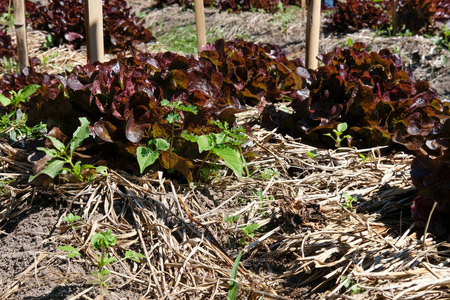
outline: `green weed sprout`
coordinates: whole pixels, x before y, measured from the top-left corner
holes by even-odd
[[[355,281],[348,278],[346,277],[348,276],[343,275],[340,280],[344,282],[344,286],[346,289],[350,289],[351,296],[352,295],[359,294],[365,292],[366,290],[358,286]]]
[[[71,226],[72,230],[73,230],[75,226],[74,225],[75,222],[81,219],[81,217],[79,216],[74,215],[71,213],[70,212],[67,216],[62,218],[61,220],[64,221],[68,222]]]
[[[346,209],[352,210],[353,208],[353,203],[356,203],[358,199],[359,198],[355,195],[356,196],[351,196],[348,194],[344,193],[343,196],[345,200],[345,204],[344,202],[343,207],[348,208]]]
[[[341,147],[341,143],[343,140],[344,139],[350,139],[352,138],[351,135],[346,135],[342,136],[343,134],[347,129],[347,123],[343,122],[345,123],[342,123],[338,124],[337,129],[333,129],[334,135],[334,137],[331,133],[323,134],[332,138],[335,142],[336,147],[339,148]]]
[[[84,117],[79,119],[81,124],[73,134],[73,136],[69,143],[65,145],[60,141],[54,137],[48,136],[53,145],[57,149],[50,149],[42,147],[38,147],[37,149],[42,151],[52,158],[48,164],[47,167],[37,174],[29,177],[29,182],[41,174],[46,174],[52,178],[54,178],[59,174],[65,172],[71,173],[73,175],[79,180],[83,182],[85,179],[82,174],[83,171],[87,169],[94,169],[99,173],[106,175],[107,173],[107,168],[103,166],[96,167],[92,165],[88,164],[81,165],[81,161],[73,162],[73,155],[76,149],[81,146],[82,142],[89,137],[89,121]],[[64,167],[67,163],[71,168]],[[93,179],[90,176],[88,180]]]
[[[240,260],[242,256],[242,251],[241,251],[236,258],[234,263],[233,266],[229,283],[229,287],[228,291],[227,300],[236,300],[238,291],[239,285],[236,281],[237,274]]]
[[[238,242],[242,245],[246,245],[248,239],[253,239],[254,237],[255,231],[259,228],[259,224],[258,223],[254,223],[252,224],[240,227],[238,228],[243,231],[245,235],[245,237]]]
[[[33,127],[26,126],[27,119],[27,115],[23,113],[19,106],[20,103],[25,103],[29,101],[29,97],[35,93],[40,86],[35,84],[32,84],[25,87],[17,92],[13,91],[10,92],[11,98],[5,96],[0,93],[0,102],[4,107],[11,106],[12,108],[11,112],[1,116],[0,123],[0,135],[7,135],[12,141],[17,142],[19,136],[22,143],[22,147],[24,147],[24,138],[40,135],[46,132],[46,126],[41,123]]]
[[[67,257],[72,258],[78,256],[85,258],[96,268],[90,276],[94,280],[87,282],[93,284],[99,284],[102,294],[106,294],[106,290],[108,286],[106,282],[108,275],[112,272],[106,268],[112,266],[116,259],[116,258],[108,255],[108,249],[116,245],[117,241],[117,237],[111,233],[110,228],[105,232],[100,232],[92,236],[90,243],[94,250],[100,251],[101,255],[94,254],[95,260],[91,260],[85,257],[75,248],[71,246],[59,246],[57,249],[68,252]],[[141,258],[145,258],[145,255],[128,250],[122,260],[129,259],[139,263]]]

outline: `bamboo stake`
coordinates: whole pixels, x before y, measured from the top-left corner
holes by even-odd
[[[398,29],[397,10],[398,4],[398,0],[393,0],[392,9],[392,35],[396,36]]]
[[[306,17],[307,8],[306,5],[306,0],[301,0],[302,16],[302,20],[305,21]]]
[[[104,60],[103,21],[102,0],[85,0],[85,23],[87,34],[87,51],[88,61],[92,63],[96,61],[103,62]]]
[[[28,56],[27,41],[26,21],[25,8],[25,0],[13,0],[14,16],[14,21],[17,43],[19,62],[20,72],[22,72],[25,67],[29,66]]]
[[[317,57],[319,48],[319,42],[321,10],[321,0],[311,0],[309,6],[307,19],[306,38],[306,67],[309,69],[317,69],[318,65]]]
[[[197,40],[197,44],[198,52],[200,53],[202,46],[206,44],[206,37],[205,22],[204,9],[204,5],[203,0],[194,0],[195,18],[196,22]]]

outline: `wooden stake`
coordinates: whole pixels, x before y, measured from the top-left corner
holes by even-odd
[[[306,39],[306,67],[309,69],[317,69],[318,65],[318,62],[316,58],[318,54],[319,46],[320,25],[321,11],[321,0],[311,0],[309,6],[307,18]]]
[[[195,18],[196,22],[197,40],[197,46],[199,54],[202,46],[206,44],[206,37],[205,22],[204,9],[204,5],[203,0],[194,0]]]
[[[104,49],[103,26],[103,19],[102,4],[102,0],[85,0],[85,23],[87,34],[87,52],[88,62],[93,63],[97,61],[102,62],[104,61]]]
[[[25,0],[13,0],[14,17],[14,21],[18,51],[20,72],[22,72],[25,67],[29,66],[28,56],[27,41],[26,21],[25,8]]]
[[[397,10],[398,4],[398,0],[393,0],[392,7],[392,35],[396,36],[398,29]]]
[[[302,16],[302,20],[305,21],[306,17],[307,8],[306,5],[306,0],[301,0]]]

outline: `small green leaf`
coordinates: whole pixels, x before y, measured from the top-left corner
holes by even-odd
[[[223,146],[225,147],[217,148],[213,148],[213,153],[217,155],[224,160],[224,161],[229,168],[233,170],[236,175],[240,178],[242,177],[243,171],[243,163],[240,154],[239,150],[233,147],[229,146]]]
[[[150,142],[154,142],[154,144],[156,148],[156,150],[161,151],[165,151],[169,149],[171,144],[164,139],[158,138],[149,142],[149,146],[150,146]]]
[[[197,142],[199,149],[199,151],[200,153],[204,151],[209,151],[214,147],[212,139],[210,135],[203,135],[198,137]]]
[[[81,256],[77,249],[71,246],[59,246],[57,249],[68,252],[70,253],[66,256],[69,258],[72,258],[77,256],[79,255]]]
[[[28,182],[31,182],[33,179],[42,174],[45,174],[51,177],[51,178],[55,178],[60,172],[65,163],[63,160],[52,160],[44,170],[43,170],[39,173],[33,176],[30,176]]]
[[[187,130],[184,130],[181,136],[183,138],[186,140],[194,143],[197,142],[198,138],[198,136],[192,133],[188,133]]]
[[[105,166],[98,166],[95,168],[97,173],[107,176],[105,175],[108,175],[108,168]]]
[[[248,225],[246,228],[248,233],[250,234],[252,233],[259,228],[259,224],[257,223],[253,223],[255,224]]]
[[[36,84],[32,84],[30,85],[29,85],[20,90],[19,91],[16,96],[14,101],[16,105],[20,102],[28,102],[28,98],[37,91],[37,89],[41,86]]]
[[[11,104],[12,103],[11,99],[10,99],[5,96],[1,94],[0,95],[0,103],[4,106],[6,107],[7,106]]]
[[[238,285],[235,281],[237,274],[239,266],[239,263],[242,256],[242,251],[240,251],[233,265],[233,266],[230,279],[232,279],[229,283],[229,288],[227,298],[227,300],[235,300],[237,299]]]
[[[127,250],[129,251],[126,251],[124,259],[129,259],[131,260],[139,263],[140,262],[139,258],[146,258],[146,256],[140,253],[135,253],[135,252],[131,250]]]
[[[140,167],[140,172],[143,173],[146,168],[154,163],[159,156],[159,152],[148,147],[138,147],[136,152],[138,163]]]
[[[87,138],[89,137],[89,121],[84,117],[80,118],[79,119],[81,123],[81,124],[76,130],[73,134],[73,138],[72,139],[69,143],[70,145],[70,149],[71,153],[81,146],[82,142]]]
[[[111,234],[111,230],[109,229],[108,228],[106,232],[100,232],[96,234],[91,237],[91,243],[94,249],[105,248],[115,245],[117,241],[117,237],[116,236]]]
[[[311,150],[307,152],[307,155],[311,158],[315,158],[317,155],[317,150]]]
[[[348,126],[347,127],[347,123],[343,122],[343,123],[338,124],[337,129],[338,132],[342,133],[346,131]]]
[[[54,137],[53,136],[49,136],[46,138],[50,139],[50,140],[55,148],[59,151],[62,152],[65,150],[65,145],[60,141]]]

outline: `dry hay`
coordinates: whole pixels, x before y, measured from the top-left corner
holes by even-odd
[[[233,176],[223,176],[208,185],[198,184],[194,188],[166,180],[160,172],[151,178],[146,176],[140,178],[113,171],[109,175],[84,184],[57,184],[49,191],[38,190],[25,184],[32,165],[25,161],[26,154],[2,142],[1,149],[2,176],[6,180],[14,178],[23,184],[8,184],[4,186],[7,190],[1,197],[0,225],[29,208],[38,193],[62,195],[67,203],[68,210],[83,217],[73,232],[61,220],[57,225],[62,233],[52,236],[62,245],[71,245],[93,257],[89,244],[90,237],[97,232],[111,229],[118,237],[118,245],[113,253],[118,260],[128,249],[145,254],[147,258],[143,264],[120,263],[112,269],[111,283],[121,286],[129,284],[146,299],[225,299],[234,259],[240,249],[244,253],[237,279],[241,286],[242,297],[263,297],[267,299],[291,299],[309,297],[356,299],[384,297],[390,299],[434,299],[448,297],[449,272],[447,255],[449,244],[438,241],[428,235],[425,241],[414,230],[410,217],[402,217],[402,212],[407,212],[415,193],[408,179],[411,156],[400,153],[381,157],[380,148],[366,149],[343,148],[338,151],[320,150],[314,159],[306,154],[313,148],[296,141],[255,127],[251,148],[256,157],[248,163],[250,170],[269,168],[276,170],[281,174],[268,180],[255,175],[238,180]],[[70,262],[61,251],[54,253],[40,253],[29,267],[4,289],[0,299],[8,298],[20,289],[30,288],[29,282],[60,284],[75,283],[82,284],[86,277],[85,270],[72,271]],[[242,233],[237,226],[259,223],[261,228],[247,246],[242,246],[237,242]],[[358,206],[347,208],[343,206],[343,193],[359,196]],[[365,292],[353,295],[342,276]],[[211,201],[206,192],[223,194],[223,199]],[[224,221],[224,216],[242,216],[233,224]],[[260,188],[263,196],[262,201],[252,192]],[[66,272],[62,272],[54,266],[67,266]],[[363,154],[371,159],[364,162],[358,154]],[[195,220],[188,216],[189,211]]]

